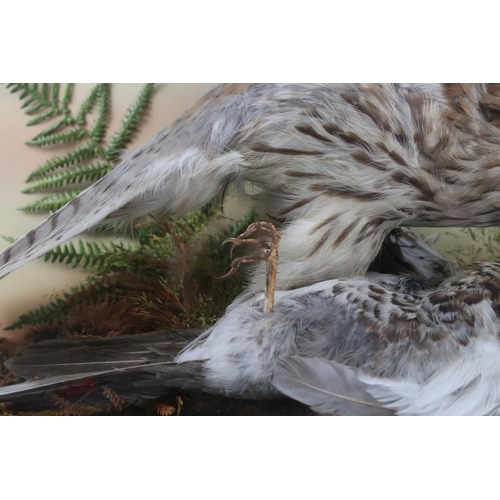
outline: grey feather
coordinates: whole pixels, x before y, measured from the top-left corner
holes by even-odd
[[[49,377],[41,380],[29,380],[23,383],[0,388],[0,403],[6,403],[16,411],[36,411],[54,407],[50,400],[52,394],[56,394],[71,402],[81,405],[108,407],[110,402],[103,389],[108,387],[128,404],[136,404],[166,396],[173,391],[199,391],[203,390],[202,362],[193,361],[186,363],[169,363],[161,362],[134,366],[123,369],[114,369],[92,372],[86,372]]]
[[[186,330],[185,334],[176,330],[168,332],[161,332],[139,335],[98,339],[60,340],[47,341],[29,348],[22,356],[10,359],[5,364],[13,373],[28,379],[25,383],[0,388],[0,402],[7,402],[14,405],[17,411],[43,409],[50,405],[47,401],[54,391],[79,404],[97,406],[110,403],[102,389],[108,386],[127,403],[134,403],[161,397],[173,390],[198,391],[203,390],[203,361],[195,361],[184,363],[174,363],[175,356],[200,331]]]
[[[385,407],[368,392],[368,386],[359,380],[357,370],[335,362],[320,358],[307,358],[292,356],[279,362],[274,372],[273,384],[280,392],[309,406],[315,411],[321,414],[359,415],[368,416],[386,416],[393,415],[394,411]]]
[[[66,340],[56,339],[42,342],[25,349],[22,356],[13,358],[5,362],[5,366],[16,375],[28,379],[43,379],[56,376],[99,372],[111,369],[120,370],[160,360],[164,362],[172,362],[177,354],[191,341],[198,337],[202,330],[173,330],[166,332],[158,332],[139,335],[92,339],[78,339]]]

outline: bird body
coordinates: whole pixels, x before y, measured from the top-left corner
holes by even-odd
[[[378,251],[387,232],[402,224],[416,226],[490,226],[500,224],[500,136],[496,115],[500,107],[500,89],[494,85],[346,84],[227,84],[215,88],[156,137],[133,152],[116,168],[3,252],[0,256],[0,276],[4,276],[23,264],[84,231],[103,223],[135,219],[149,213],[186,212],[203,206],[231,181],[240,187],[248,180],[260,188],[261,207],[273,218],[283,222],[277,285],[279,289],[293,288],[332,278],[363,275]],[[265,271],[260,266],[252,278],[254,291],[263,290]]]
[[[10,360],[7,365],[13,372],[28,379],[26,383],[0,388],[0,402],[42,402],[52,393],[77,400],[79,404],[91,404],[103,397],[100,388],[109,387],[125,401],[134,402],[157,398],[173,390],[202,391],[217,395],[254,399],[271,398],[284,394],[303,402],[322,414],[500,415],[500,264],[483,263],[474,270],[451,277],[432,290],[411,278],[374,274],[361,278],[331,280],[292,290],[277,292],[273,312],[264,312],[262,295],[249,291],[232,304],[219,322],[195,339],[193,333],[151,334],[101,339],[48,341],[28,349],[25,355]]]

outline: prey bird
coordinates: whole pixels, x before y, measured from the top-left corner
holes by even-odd
[[[104,223],[135,219],[150,213],[183,213],[203,206],[231,182],[240,188],[248,181],[259,187],[260,206],[273,219],[282,223],[277,289],[290,289],[338,277],[362,276],[377,254],[386,235],[398,226],[494,226],[500,224],[500,85],[485,84],[225,84],[217,87],[154,138],[133,152],[113,170],[0,254],[0,277],[84,231]],[[265,269],[258,265],[251,279],[254,292],[264,290]]]
[[[28,381],[0,389],[0,407],[5,411],[42,410],[55,403],[75,410],[112,403],[118,405],[135,404],[186,391],[257,400],[288,396],[305,404],[318,413],[352,415],[500,415],[500,264],[482,263],[473,270],[449,277],[433,290],[423,280],[410,277],[372,273],[363,278],[335,279],[296,289],[276,292],[273,311],[266,311],[264,295],[248,291],[232,304],[220,321],[203,333],[187,330],[98,339],[50,340],[31,346],[22,355],[5,362],[12,372]],[[408,257],[439,263],[429,265],[425,272],[434,277],[439,275],[444,259],[432,250],[426,254],[427,244],[421,240],[412,245],[410,235],[399,236]]]

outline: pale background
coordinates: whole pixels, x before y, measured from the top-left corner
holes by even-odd
[[[31,127],[25,126],[29,119],[20,108],[19,94],[10,94],[4,85],[0,85],[0,234],[18,238],[30,230],[46,217],[42,214],[34,214],[22,212],[18,208],[43,197],[46,193],[24,194],[20,191],[26,187],[24,181],[32,170],[56,154],[70,150],[75,146],[65,147],[54,146],[34,147],[23,144],[48,125],[46,123]],[[12,273],[0,281],[0,335],[15,336],[21,333],[17,330],[11,333],[2,330],[21,314],[40,304],[45,303],[54,295],[76,284],[86,276],[85,272],[68,266],[46,263],[40,258]],[[216,84],[157,84],[150,109],[144,117],[139,130],[129,148],[135,148],[155,135],[179,115],[193,104]],[[121,120],[127,108],[136,98],[143,84],[114,84],[111,88],[111,109],[108,135],[119,129]],[[94,84],[75,84],[71,106],[72,110],[76,110]],[[2,239],[0,243],[0,251],[7,247],[8,243]]]
[[[18,238],[33,228],[44,219],[45,215],[21,212],[18,208],[47,195],[43,193],[29,194],[20,194],[25,185],[24,180],[32,170],[56,154],[60,154],[75,147],[55,146],[35,147],[24,144],[48,124],[27,128],[26,123],[29,119],[20,108],[19,94],[10,94],[4,85],[0,85],[0,234]],[[86,276],[85,272],[68,266],[46,263],[39,259],[15,271],[0,282],[0,335],[19,336],[23,331],[3,332],[3,328],[29,310],[48,301],[51,297],[76,284]],[[216,84],[158,84],[153,95],[152,105],[143,120],[139,130],[129,148],[135,148],[152,137],[193,104]],[[108,129],[108,135],[118,130],[126,108],[134,101],[143,84],[113,84],[111,90],[111,119]],[[94,84],[75,84],[71,108],[75,111]],[[458,244],[459,239],[442,237],[437,247],[442,250]],[[9,246],[6,241],[0,239],[0,251]],[[428,234],[437,232],[432,229],[419,231]]]

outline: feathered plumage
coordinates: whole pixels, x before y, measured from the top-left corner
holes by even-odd
[[[394,412],[375,399],[369,391],[370,386],[362,382],[358,371],[334,361],[318,358],[307,358],[291,356],[277,363],[274,371],[273,384],[280,392],[309,406],[313,410],[322,414],[333,414],[337,413],[368,416],[392,416]]]
[[[12,371],[29,379],[26,383],[0,389],[0,402],[41,405],[52,393],[78,404],[95,404],[104,399],[102,387],[108,388],[125,402],[136,402],[159,397],[173,390],[192,390],[240,398],[263,399],[284,394],[303,402],[321,413],[357,414],[474,415],[500,414],[500,264],[483,263],[474,270],[448,278],[437,289],[431,289],[410,278],[372,274],[364,278],[332,280],[293,290],[276,292],[274,312],[264,313],[262,294],[247,293],[229,307],[225,315],[216,325],[188,343],[196,332],[140,335],[111,339],[46,342],[29,349],[25,355],[7,362]]]
[[[196,209],[209,201],[230,181],[241,187],[246,180],[260,186],[261,207],[272,217],[283,222],[277,287],[283,289],[306,285],[330,278],[363,275],[389,232],[400,225],[423,226],[492,226],[500,223],[500,136],[498,116],[500,109],[500,87],[495,85],[465,84],[440,85],[436,84],[228,84],[217,87],[157,136],[132,153],[116,168],[3,252],[0,256],[0,277],[5,275],[70,238],[101,223],[138,218],[150,212],[184,212]],[[262,267],[253,278],[253,290],[263,290],[264,274]]]

